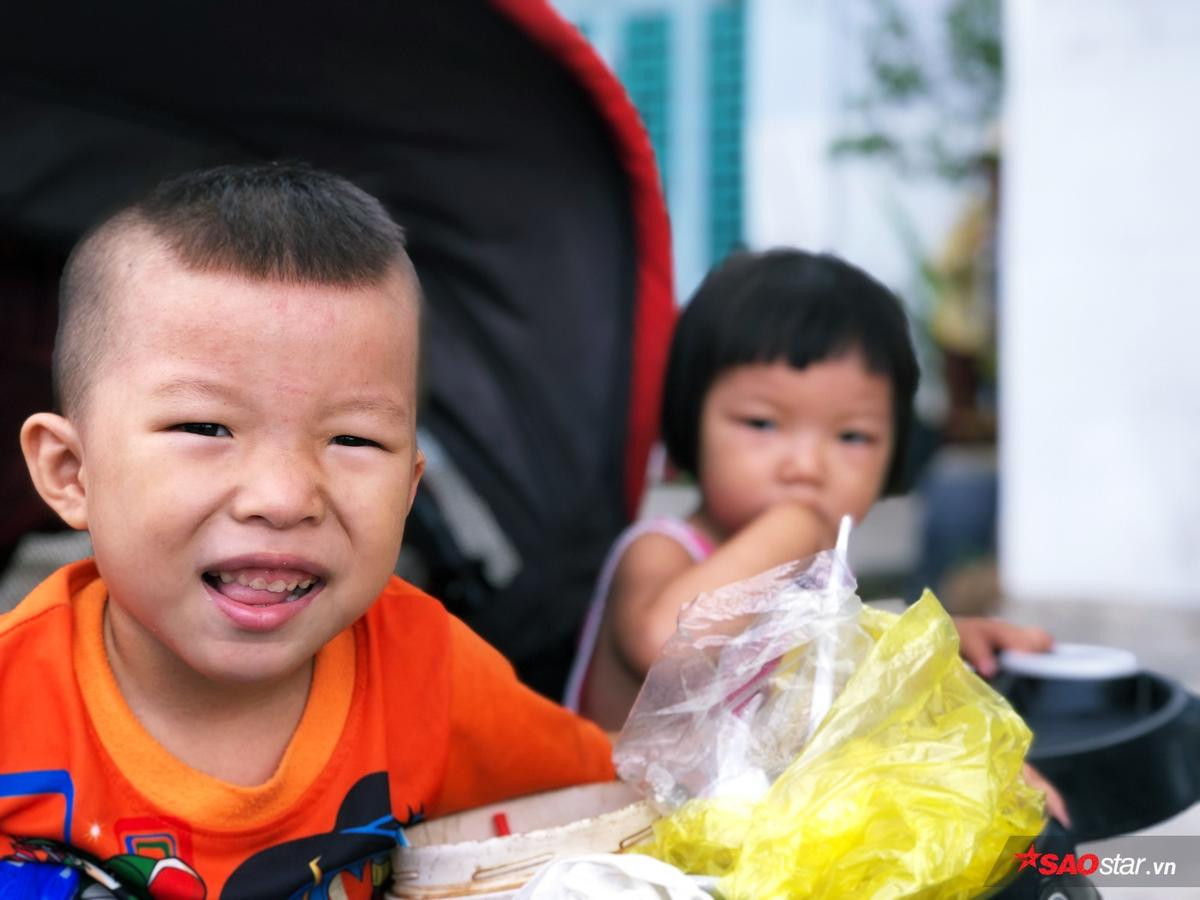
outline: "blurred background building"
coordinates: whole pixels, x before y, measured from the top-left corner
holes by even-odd
[[[879,147],[852,154],[848,145],[862,135],[862,106],[887,88],[873,83],[878,66],[890,64],[877,56],[921,47],[941,25],[947,3],[920,3],[909,11],[896,4],[862,0],[554,0],[559,11],[576,25],[626,86],[647,127],[658,158],[671,213],[678,291],[684,299],[708,269],[734,247],[786,243],[835,248],[893,283],[911,276],[912,239],[935,240],[953,217],[957,196],[938,179],[895,179]],[[903,128],[919,121],[920,109],[897,111]]]
[[[1194,218],[1200,199],[1200,175],[1191,160],[1200,125],[1189,111],[1200,82],[1200,7],[1178,0],[1145,3],[1003,0],[555,0],[620,77],[644,118],[660,161],[672,223],[678,293],[682,303],[708,268],[734,247],[786,244],[836,252],[892,285],[909,305],[925,376],[917,407],[924,425],[914,446],[916,492],[905,501],[884,503],[861,532],[859,571],[885,591],[909,593],[922,583],[936,583],[959,608],[990,610],[1001,594],[1030,601],[1095,601],[1200,608],[1200,361],[1191,349],[1200,316],[1188,269],[1200,249]]]
[[[620,76],[647,123],[662,170],[672,223],[678,295],[683,303],[707,269],[732,248],[786,244],[835,252],[874,274],[901,294],[909,308],[923,370],[911,494],[879,504],[857,532],[851,555],[863,596],[912,598],[930,584],[952,611],[992,613],[1046,627],[1061,641],[1125,647],[1147,667],[1200,691],[1200,306],[1195,267],[1200,254],[1197,92],[1200,88],[1200,5],[1179,0],[555,0]],[[665,485],[649,495],[657,508],[683,512],[694,498],[687,485]],[[1200,805],[1145,833],[1200,834]],[[1192,889],[1105,889],[1108,897],[1171,898],[1196,895]]]
[[[644,119],[660,163],[671,218],[678,295],[683,303],[707,270],[734,248],[788,244],[838,253],[890,284],[909,304],[925,374],[919,399],[923,424],[913,445],[914,478],[925,470],[942,439],[950,404],[941,353],[931,327],[939,299],[939,263],[958,221],[993,209],[982,159],[995,156],[1001,79],[999,0],[953,0],[907,4],[890,0],[556,0],[560,11],[576,25],[619,76]],[[990,312],[991,264],[968,278],[968,293],[985,308],[972,325],[970,355],[980,357],[984,383],[970,385],[969,407],[983,403],[984,428],[966,436],[971,448],[937,456],[935,466],[948,469],[949,490],[931,482],[932,498],[971,522],[928,522],[937,531],[925,537],[924,495],[880,505],[855,543],[859,575],[885,594],[912,594],[919,582],[937,582],[962,559],[988,558],[995,541],[994,334]],[[991,219],[984,215],[956,240],[964,267],[991,253]]]

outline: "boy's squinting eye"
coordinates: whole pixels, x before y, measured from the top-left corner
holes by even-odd
[[[174,426],[172,430],[176,430],[205,437],[232,437],[231,432],[224,426],[216,423],[204,422],[189,422]]]
[[[343,434],[334,436],[331,440],[335,444],[348,447],[382,447],[378,442],[368,439],[352,435]]]

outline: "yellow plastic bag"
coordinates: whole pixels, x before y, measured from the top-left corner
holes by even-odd
[[[1042,796],[1020,777],[1031,733],[1009,705],[959,660],[956,628],[929,591],[900,617],[864,607],[859,624],[876,641],[806,745],[760,800],[694,798],[657,824],[652,842],[639,848],[688,872],[722,876],[720,889],[727,899],[814,898],[972,897],[980,894],[1009,836],[1038,833],[1042,826]]]

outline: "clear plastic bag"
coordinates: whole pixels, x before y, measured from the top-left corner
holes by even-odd
[[[837,557],[822,553],[803,573],[781,569],[697,601],[685,611],[670,653],[664,652],[654,692],[644,690],[617,745],[618,770],[674,810],[659,822],[645,851],[690,873],[721,876],[720,892],[728,898],[843,897],[970,897],[979,894],[1009,835],[1038,833],[1042,826],[1042,797],[1020,777],[1031,734],[1009,705],[960,661],[955,626],[930,592],[900,616],[862,607],[850,588],[827,587]],[[728,693],[730,670],[761,677],[738,685],[771,685],[749,713],[743,695]],[[669,726],[659,738],[650,734],[655,721]],[[766,726],[779,732],[772,737],[758,732]],[[808,603],[809,614],[790,608]],[[832,703],[820,708],[828,688]]]
[[[697,598],[681,612],[679,625],[650,670],[616,744],[614,758],[620,778],[637,787],[663,811],[674,810],[693,797],[760,797],[796,756],[872,643],[858,623],[861,603],[854,593],[854,583],[837,553],[827,551],[807,560],[787,564]]]

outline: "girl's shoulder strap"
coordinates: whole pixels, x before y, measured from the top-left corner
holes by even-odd
[[[622,537],[622,551],[640,536],[651,533],[662,534],[670,537],[686,549],[695,561],[699,562],[708,558],[715,548],[709,538],[685,520],[671,516],[656,516],[639,521],[626,530]]]
[[[697,563],[704,560],[715,550],[709,539],[682,519],[670,516],[657,516],[637,521],[624,530],[611,548],[605,561],[583,624],[575,658],[564,694],[564,705],[578,712],[584,681],[597,641],[609,589],[619,563],[632,543],[645,534],[662,534],[671,538],[681,545]]]

